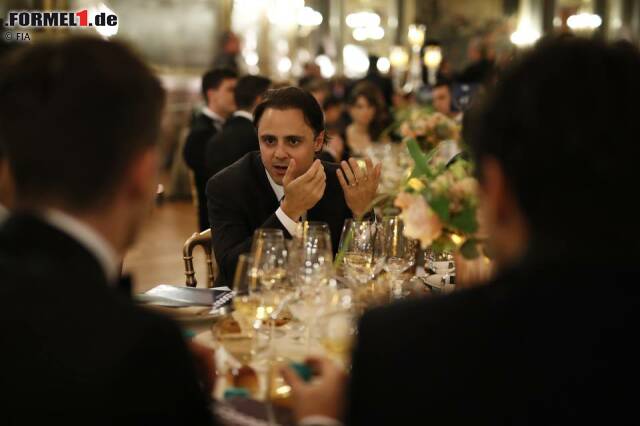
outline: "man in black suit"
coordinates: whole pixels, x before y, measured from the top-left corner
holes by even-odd
[[[265,77],[248,75],[239,79],[234,90],[235,103],[238,109],[226,122],[221,132],[217,133],[207,144],[206,159],[208,175],[212,176],[250,152],[259,150],[258,138],[253,121],[253,112],[255,108],[261,101],[272,80]]]
[[[296,225],[301,219],[328,222],[333,244],[336,250],[344,220],[352,216],[363,216],[375,195],[380,175],[380,165],[374,167],[369,159],[365,170],[361,170],[353,159],[350,163],[343,162],[341,167],[336,164],[322,162],[314,157],[322,148],[325,139],[324,118],[319,103],[308,93],[293,86],[268,92],[265,100],[256,107],[254,121],[259,136],[260,152],[252,152],[211,178],[207,186],[210,219],[213,233],[213,246],[220,271],[218,283],[231,284],[238,256],[250,250],[253,232],[259,228],[280,228],[289,237],[295,233]]]
[[[208,141],[221,131],[226,120],[235,110],[234,91],[238,75],[233,71],[222,68],[206,72],[202,79],[202,93],[206,103],[201,112],[196,115],[192,121],[190,130],[185,143],[183,154],[186,163],[193,173],[196,187],[198,206],[198,216],[200,232],[209,228],[206,198],[206,183],[210,176],[206,163],[206,153]]]
[[[634,339],[640,323],[639,267],[640,245],[637,211],[624,201],[637,192],[640,122],[637,115],[637,101],[640,97],[640,53],[637,48],[575,38],[543,41],[505,73],[483,108],[473,113],[465,134],[477,163],[491,246],[500,272],[490,284],[439,298],[412,301],[365,313],[360,323],[347,399],[347,425],[406,424],[463,424],[486,425],[521,424],[637,424],[636,403],[640,351]],[[308,386],[287,369],[286,374],[294,389],[297,415],[320,414],[336,416],[340,410],[341,376],[326,362],[317,380]]]
[[[211,424],[209,400],[197,378],[196,365],[179,329],[172,321],[137,307],[117,289],[122,257],[132,242],[152,204],[157,183],[158,154],[156,149],[164,100],[162,86],[151,70],[123,45],[94,38],[71,38],[26,47],[8,56],[0,74],[0,98],[15,101],[0,103],[0,138],[7,153],[16,190],[15,211],[0,228],[0,299],[4,302],[0,314],[0,382],[4,395],[0,403],[0,424],[34,424],[53,419],[62,424]],[[211,382],[211,376],[203,376],[204,383]]]

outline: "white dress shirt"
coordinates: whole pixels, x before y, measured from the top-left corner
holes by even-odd
[[[120,259],[115,250],[100,234],[88,225],[77,219],[59,210],[48,209],[43,212],[41,216],[44,221],[73,238],[94,256],[98,261],[101,266],[110,285],[115,285],[120,272]]]
[[[216,127],[217,131],[220,131],[225,122],[225,119],[221,116],[210,109],[206,106],[204,106],[201,111],[206,116],[212,119],[213,121],[214,126]]]
[[[292,236],[296,234],[297,227],[298,223],[301,219],[304,219],[304,215],[296,220],[291,219],[280,207],[276,211],[276,215],[281,223]],[[284,190],[283,186],[279,185],[273,180],[269,174],[265,169],[266,174],[270,184],[275,194],[277,199],[281,202],[284,196]]]
[[[238,116],[246,118],[251,121],[253,122],[253,114],[252,114],[249,112],[242,110],[238,110],[232,114],[234,115],[232,116]]]

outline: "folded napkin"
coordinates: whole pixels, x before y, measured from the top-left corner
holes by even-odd
[[[218,313],[218,309],[229,303],[233,296],[233,292],[227,287],[205,288],[195,288],[162,284],[149,290],[145,293],[136,295],[135,300],[156,311],[179,318],[206,316]]]

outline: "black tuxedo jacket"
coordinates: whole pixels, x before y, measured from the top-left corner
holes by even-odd
[[[221,171],[210,179],[207,186],[207,194],[212,232],[213,247],[220,271],[217,283],[231,286],[238,255],[249,252],[254,231],[259,228],[275,228],[282,229],[287,237],[291,237],[275,214],[280,205],[268,180],[259,152],[251,152],[232,165]],[[330,227],[333,248],[336,253],[345,219],[352,217],[351,210],[347,207],[342,189],[336,176],[337,164],[322,162],[326,175],[326,188],[323,197],[307,214],[307,221],[325,221]]]
[[[210,176],[206,164],[206,150],[208,141],[216,135],[217,131],[211,118],[201,112],[196,115],[191,124],[191,128],[184,146],[183,156],[188,167],[193,171],[198,201],[198,215],[200,231],[206,230],[209,226],[208,219],[206,197],[206,187],[207,181]]]
[[[623,424],[637,423],[637,391],[640,351],[636,342],[640,317],[639,267],[637,259],[610,261],[570,260],[568,256],[560,261],[551,260],[527,262],[504,274],[488,286],[456,293],[449,296],[408,302],[369,312],[361,319],[354,357],[348,409],[348,425],[424,424],[429,425],[520,425]]]
[[[0,424],[35,424],[41,419],[56,420],[55,424],[212,424],[208,398],[201,392],[191,357],[178,327],[169,320],[136,307],[114,288],[108,286],[102,269],[95,257],[72,238],[33,216],[20,214],[11,217],[0,229],[0,299],[3,303],[0,312],[0,382],[4,395],[0,401]]]
[[[233,116],[226,121],[222,131],[218,133],[208,142],[206,152],[206,163],[209,176],[213,176],[221,170],[234,163],[248,153],[254,151],[259,150],[259,143],[257,134],[254,126],[251,120],[241,116]]]

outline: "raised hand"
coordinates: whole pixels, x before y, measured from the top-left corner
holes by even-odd
[[[320,160],[315,160],[311,167],[303,174],[295,179],[292,175],[295,168],[295,160],[291,159],[289,163],[287,170],[283,179],[283,184],[285,195],[281,207],[285,214],[290,218],[295,221],[307,211],[313,207],[323,196],[326,186],[326,176],[323,165]]]
[[[337,169],[337,177],[343,189],[345,197],[345,201],[355,217],[360,217],[365,214],[375,198],[380,178],[381,168],[380,163],[374,167],[371,158],[365,158],[366,167],[365,171],[361,170],[354,158],[350,158],[348,164],[345,160],[341,162],[341,169]]]
[[[296,422],[308,416],[323,416],[338,420],[343,417],[343,408],[346,383],[346,375],[344,371],[330,360],[323,358],[308,358],[307,363],[314,371],[314,376],[310,383],[304,382],[291,368],[284,368],[281,372],[285,381],[292,387],[293,409]]]

